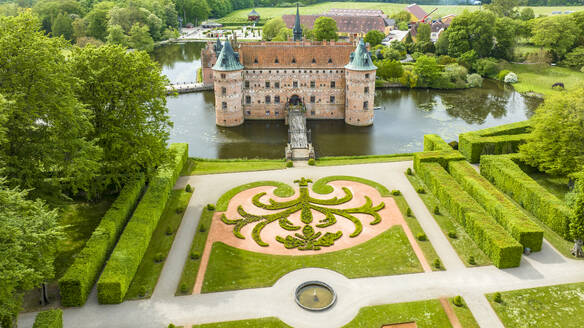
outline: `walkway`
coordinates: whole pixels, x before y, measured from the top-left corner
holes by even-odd
[[[202,83],[176,83],[178,84],[173,84],[166,86],[166,89],[167,93],[171,93],[176,92],[180,94],[184,93],[201,92],[199,91],[213,90],[213,86],[211,85],[205,85]]]
[[[493,266],[473,268],[466,268],[460,260],[404,174],[412,162],[401,162],[328,167],[304,167],[281,170],[182,177],[175,187],[182,188],[188,183],[196,187],[152,298],[148,300],[128,301],[118,305],[97,305],[95,289],[85,307],[65,309],[64,314],[65,327],[145,327],[160,328],[172,323],[180,325],[275,316],[294,327],[340,327],[353,319],[361,307],[380,304],[396,303],[432,299],[462,295],[482,328],[503,328],[483,294],[487,293],[584,281],[584,262],[564,258],[545,241],[542,251],[523,258],[519,268],[500,270]],[[277,180],[293,185],[293,181],[301,177],[316,179],[331,175],[351,175],[371,179],[384,185],[389,189],[401,190],[412,210],[447,269],[443,271],[391,276],[351,279],[329,270],[309,268],[291,272],[284,276],[272,287],[176,297],[174,295],[203,206],[208,203],[214,203],[222,193],[229,189],[251,181],[266,180]],[[325,313],[314,313],[301,310],[292,299],[293,291],[299,283],[313,279],[325,281],[338,292],[338,303]],[[26,313],[19,317],[20,327],[31,327],[36,313]]]

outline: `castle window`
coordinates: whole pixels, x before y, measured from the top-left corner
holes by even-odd
[[[330,83],[330,87],[333,88],[337,87],[336,86],[336,82],[335,81],[331,81]]]
[[[368,109],[368,101],[364,101],[363,104],[363,109],[366,110]]]
[[[370,74],[368,73],[367,74],[366,72],[365,77],[367,80],[370,76]]]
[[[316,61],[314,57],[312,60],[312,63],[316,63]]]
[[[225,110],[227,109],[227,103],[226,102],[222,102],[222,109]]]
[[[364,89],[364,93],[369,93],[369,87],[365,87]]]
[[[311,81],[310,83],[310,87],[313,88],[315,88],[315,81]]]
[[[293,88],[298,88],[298,82],[297,81],[293,81]]]
[[[245,81],[244,84],[244,86],[247,90],[250,86],[250,82],[249,81]]]
[[[279,111],[275,111],[275,114],[276,116],[279,115]]]
[[[265,87],[268,88],[270,87],[270,82],[268,81],[265,82]]]
[[[265,98],[265,102],[266,104],[270,104],[271,102],[271,98],[270,96],[266,96]]]
[[[279,61],[277,57],[275,59],[275,63],[279,63]]]
[[[221,79],[225,79],[226,78],[226,74],[222,73],[221,75]]]
[[[275,96],[274,99],[274,103],[280,103],[280,96]]]
[[[226,95],[226,88],[224,87],[222,87],[221,90],[222,95]]]
[[[328,63],[333,63],[332,58],[329,58],[328,61]]]
[[[280,83],[279,82],[275,82],[274,87],[276,88],[280,88]]]
[[[268,110],[266,110],[265,113],[266,116],[269,116],[270,115],[270,111]]]
[[[246,96],[245,99],[246,104],[251,104],[251,96]]]
[[[313,116],[315,115],[315,111],[313,109],[311,112],[312,117]]]
[[[256,58],[254,58],[254,63],[257,64],[258,63],[258,59]]]
[[[296,63],[296,59],[294,57],[292,60],[292,63]]]
[[[247,110],[246,113],[247,115],[251,115],[251,111]]]
[[[310,96],[310,101],[311,103],[315,103],[315,96]]]
[[[330,103],[334,103],[335,101],[335,96],[330,96]]]

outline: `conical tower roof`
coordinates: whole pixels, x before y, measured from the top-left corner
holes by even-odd
[[[346,69],[361,71],[365,71],[376,70],[377,68],[372,62],[372,60],[369,51],[367,50],[363,39],[360,39],[359,43],[355,51],[351,53],[350,63],[345,66]]]
[[[213,70],[222,71],[231,71],[240,70],[244,68],[237,58],[235,53],[228,39],[224,43],[215,65],[213,66]]]

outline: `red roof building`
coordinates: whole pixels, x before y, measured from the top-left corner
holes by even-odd
[[[343,33],[355,35],[363,35],[372,30],[376,30],[385,33],[385,22],[382,16],[345,15],[344,15],[300,15],[300,23],[306,28],[313,29],[316,19],[320,17],[330,17],[336,21],[339,33]],[[282,17],[288,28],[293,28],[295,20],[295,15],[283,15]]]

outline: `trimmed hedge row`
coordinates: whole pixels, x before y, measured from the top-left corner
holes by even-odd
[[[518,151],[518,147],[525,142],[530,135],[531,131],[531,124],[528,120],[477,131],[465,133],[459,135],[459,151],[472,163],[479,163],[481,155],[494,154],[503,154],[514,153]]]
[[[424,135],[424,151],[433,151],[438,150],[447,151],[451,151],[453,150],[451,146],[439,136],[435,134],[427,134],[429,135]]]
[[[508,195],[538,218],[549,227],[564,238],[569,240],[570,209],[559,199],[549,192],[521,170],[518,164],[513,161],[510,156],[484,156],[481,158],[480,169],[481,174],[485,177],[492,183]]]
[[[501,268],[519,267],[523,247],[500,225],[467,193],[462,188],[446,170],[438,163],[421,163],[418,173],[440,202],[465,229],[469,235],[491,260],[496,267]]]
[[[188,157],[188,144],[171,144],[170,148],[172,159],[160,167],[155,175],[150,181],[148,187],[118,242],[97,284],[98,294],[98,301],[103,304],[113,304],[122,302],[148,247],[153,232],[158,224],[173,187]]]
[[[62,328],[63,326],[62,313],[62,309],[55,309],[39,312],[36,317],[32,328]]]
[[[419,172],[421,163],[439,163],[442,167],[447,168],[450,161],[458,161],[465,160],[465,157],[457,151],[451,150],[449,151],[428,151],[416,153],[414,155],[414,170]]]
[[[544,231],[501,192],[482,176],[466,161],[449,162],[449,172],[461,186],[468,193],[514,237],[518,242],[534,251],[540,251],[542,244]]]
[[[98,277],[98,276],[129,218],[139,199],[145,184],[145,180],[144,176],[140,176],[139,178],[126,184],[115,201],[102,219],[99,225],[94,231],[84,247],[76,257],[74,262],[59,281],[59,287],[61,298],[61,304],[64,306],[81,306],[85,303],[90,292]]]

